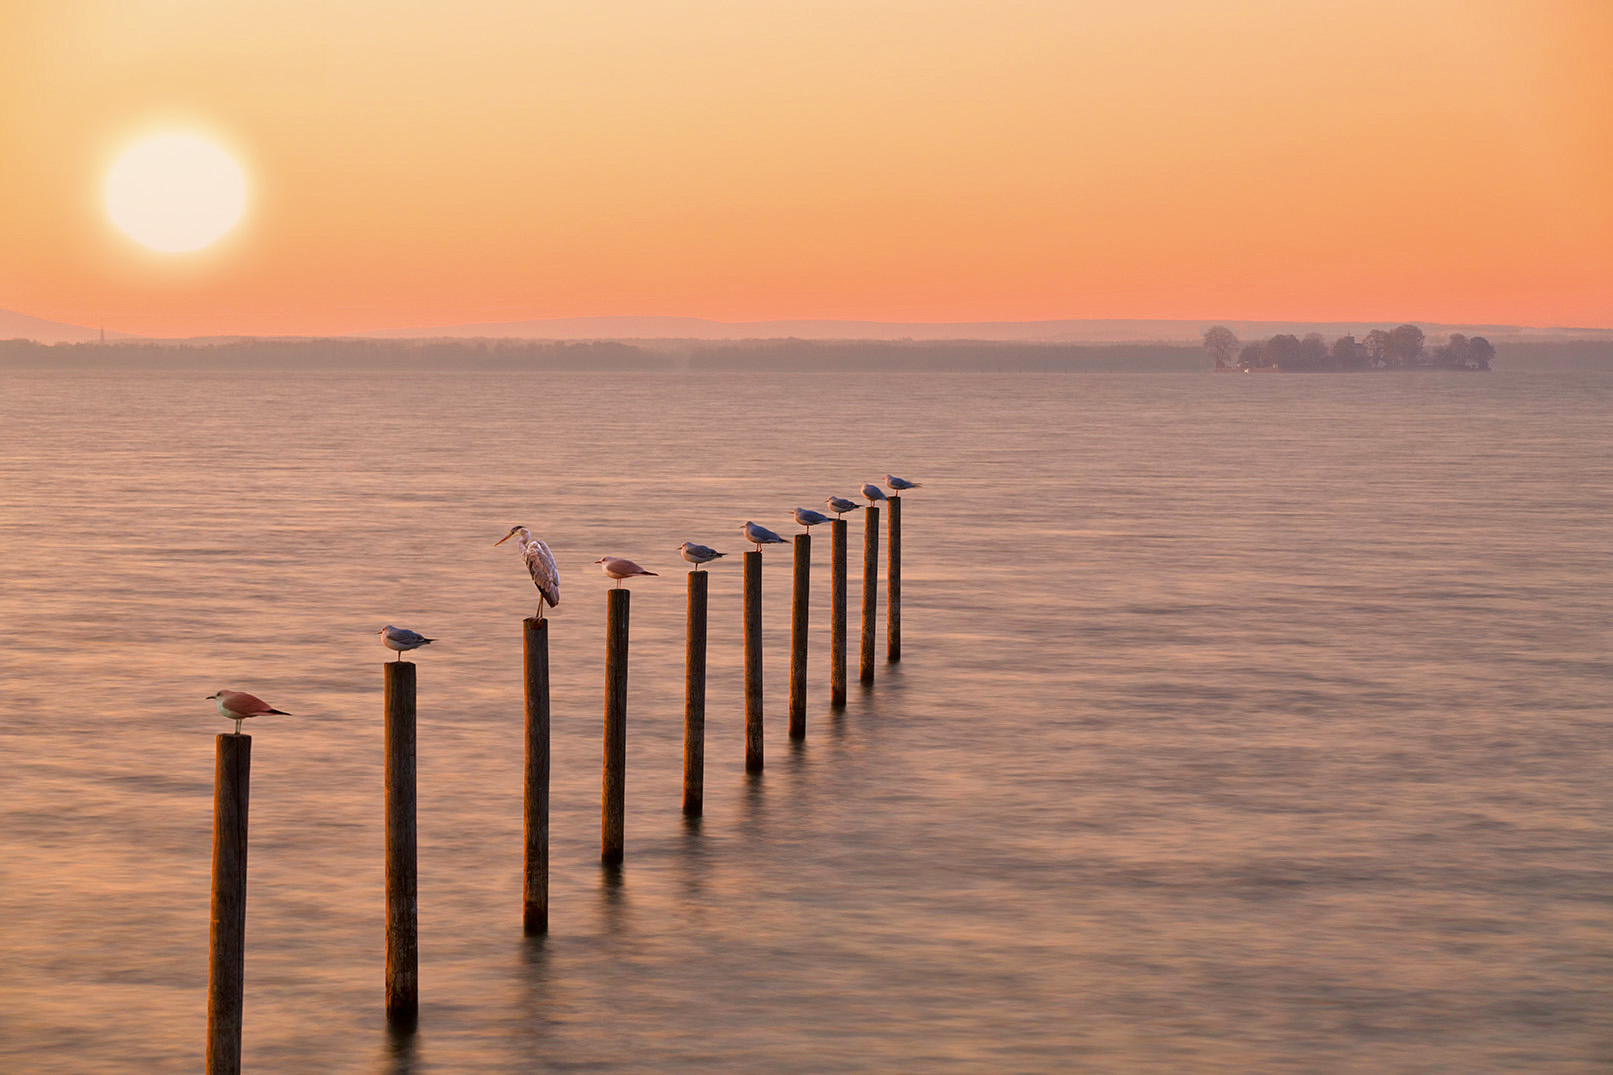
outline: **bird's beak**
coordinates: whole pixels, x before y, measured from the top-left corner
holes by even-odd
[[[514,535],[508,534],[497,542],[495,542],[495,547],[502,544],[509,539],[509,537]]]

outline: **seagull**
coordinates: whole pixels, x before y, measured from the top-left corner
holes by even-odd
[[[785,539],[774,532],[752,521],[748,521],[741,527],[741,532],[746,541],[756,545],[756,551],[760,553],[762,544],[785,543]]]
[[[879,502],[888,500],[887,496],[879,486],[873,483],[864,483],[861,489],[861,494],[870,502],[870,506],[873,506]]]
[[[703,565],[726,555],[707,546],[686,541],[678,548],[682,558],[694,565]]]
[[[434,641],[414,631],[388,625],[375,633],[383,636],[382,641],[386,647],[399,653],[397,660],[401,662],[401,653],[411,651]]]
[[[911,489],[921,487],[922,483],[910,481],[890,474],[886,474],[884,480],[885,484],[891,489],[899,493]]]
[[[829,521],[828,515],[812,510],[798,507],[794,509],[794,521],[803,526],[810,532],[810,527]]]
[[[844,498],[831,496],[827,499],[826,503],[830,510],[836,514],[837,518],[841,517],[844,512],[858,510],[861,506],[854,501]]]
[[[215,701],[219,714],[227,719],[234,720],[236,725],[234,734],[241,735],[241,724],[244,719],[265,715],[290,715],[273,707],[256,696],[242,692],[220,689],[205,699]]]
[[[600,566],[603,573],[608,577],[615,580],[615,588],[620,588],[621,581],[628,578],[642,576],[653,576],[658,577],[657,573],[645,570],[633,561],[623,558],[608,556],[594,562]]]
[[[558,570],[553,556],[547,544],[540,539],[532,538],[527,528],[523,526],[514,526],[500,541],[495,543],[495,547],[512,537],[518,537],[518,544],[534,583],[541,595],[536,618],[542,620],[545,601],[551,607],[557,606],[559,601],[558,582]]]

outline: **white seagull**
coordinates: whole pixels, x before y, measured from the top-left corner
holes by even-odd
[[[387,625],[376,633],[382,636],[382,644],[399,654],[397,660],[401,662],[401,654],[431,643],[436,640],[424,636],[412,630]]]
[[[685,541],[679,546],[679,551],[683,559],[692,564],[700,566],[727,555],[708,546]]]
[[[785,543],[785,539],[774,532],[752,521],[748,521],[741,527],[741,532],[746,541],[756,545],[756,551],[760,553],[762,544]]]
[[[884,480],[885,484],[891,489],[899,493],[908,490],[921,487],[922,483],[910,481],[890,474],[886,474]]]
[[[873,483],[864,483],[861,488],[861,493],[870,503],[871,507],[879,502],[889,500],[884,491],[877,485]]]
[[[812,526],[824,523],[829,521],[829,516],[813,510],[796,507],[793,516],[795,521],[806,528],[809,533]]]
[[[844,498],[831,496],[827,499],[826,503],[830,510],[834,512],[838,518],[842,516],[844,512],[858,510],[861,506],[852,500]]]
[[[538,605],[537,618],[542,620],[545,601],[551,607],[557,606],[559,601],[557,566],[549,547],[542,539],[533,538],[525,526],[514,526],[494,547],[513,537],[518,537],[518,544],[533,581],[542,596]]]
[[[236,721],[235,734],[241,734],[241,724],[244,719],[265,715],[291,715],[272,707],[261,699],[249,693],[220,689],[206,699],[215,701],[218,713],[226,719]]]
[[[628,578],[644,576],[653,576],[658,577],[657,573],[644,569],[633,561],[623,558],[607,556],[595,562],[606,576],[615,580],[615,588],[620,588],[621,581]]]

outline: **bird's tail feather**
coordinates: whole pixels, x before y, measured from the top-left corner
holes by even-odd
[[[269,709],[265,715],[292,715],[286,712],[276,709]]]

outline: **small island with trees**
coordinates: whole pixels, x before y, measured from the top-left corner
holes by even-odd
[[[1374,329],[1358,342],[1352,334],[1339,337],[1330,346],[1321,334],[1313,332],[1301,337],[1287,333],[1242,345],[1233,331],[1217,324],[1203,332],[1203,347],[1215,360],[1216,372],[1306,372],[1410,370],[1490,371],[1496,348],[1484,337],[1452,333],[1444,344],[1428,349],[1423,331],[1414,324],[1403,324],[1391,330]]]

